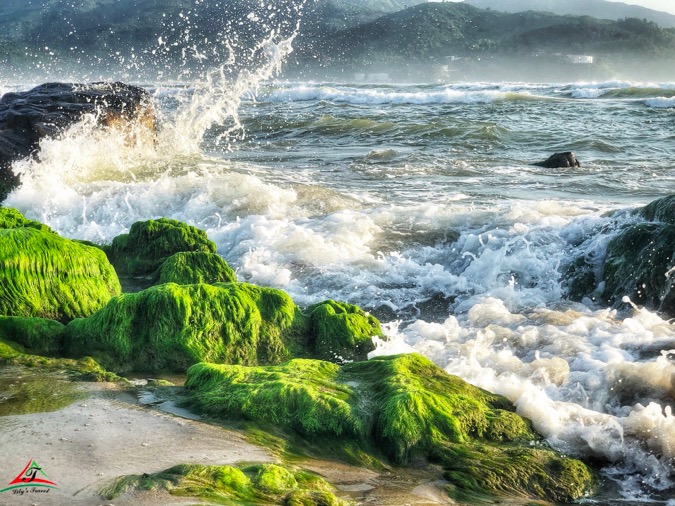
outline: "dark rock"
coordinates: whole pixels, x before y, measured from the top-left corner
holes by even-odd
[[[609,243],[604,265],[604,273],[605,289],[602,297],[610,304],[616,305],[622,302],[623,296],[628,296],[632,302],[660,312],[668,317],[675,317],[675,296],[673,270],[675,263],[675,225],[664,223],[643,223],[628,228]]]
[[[20,182],[11,169],[12,162],[32,155],[38,150],[40,139],[58,135],[77,122],[86,114],[95,114],[98,124],[105,127],[114,127],[136,121],[154,130],[154,116],[149,93],[141,88],[118,82],[89,84],[57,83],[44,84],[25,92],[8,93],[0,97],[0,201]]]
[[[535,165],[547,168],[559,168],[580,167],[581,165],[573,152],[563,152],[561,153],[555,153],[543,162],[539,162],[534,164]]]

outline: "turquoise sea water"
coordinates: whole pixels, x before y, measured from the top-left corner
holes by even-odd
[[[205,230],[241,280],[285,289],[300,306],[331,298],[355,303],[375,313],[385,325],[389,340],[378,344],[377,354],[416,351],[471,382],[509,397],[556,449],[600,462],[607,484],[614,483],[611,501],[667,503],[675,494],[675,419],[672,415],[675,326],[654,313],[629,305],[609,309],[598,300],[568,301],[561,273],[579,254],[601,261],[607,241],[634,216],[606,212],[632,209],[675,191],[675,83],[622,82],[578,83],[485,83],[383,84],[273,81],[264,73],[243,83],[218,82],[140,83],[152,92],[161,126],[156,141],[98,131],[90,118],[59,139],[42,142],[39,159],[14,164],[24,182],[4,203],[48,224],[65,236],[106,243],[134,222],[164,216],[188,222]],[[532,165],[557,151],[574,151],[582,164],[579,168],[547,169]],[[30,83],[0,85],[4,91],[29,88]]]

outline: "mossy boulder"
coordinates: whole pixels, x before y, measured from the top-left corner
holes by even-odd
[[[338,498],[332,493],[333,487],[319,476],[308,471],[291,469],[275,464],[257,464],[243,467],[227,466],[207,466],[196,464],[182,464],[155,474],[134,475],[121,477],[100,491],[101,495],[108,500],[112,500],[127,492],[147,491],[163,489],[176,496],[195,497],[213,504],[249,504],[253,505],[274,504],[312,506],[347,506],[349,502]]]
[[[221,282],[225,283],[237,281],[235,273],[223,258],[216,254],[200,251],[196,252],[195,251],[176,253],[166,259],[159,268],[159,283],[161,284],[173,282],[179,284],[186,284],[205,283],[212,284]]]
[[[644,218],[646,222],[627,227],[608,243],[603,269],[604,290],[602,296],[604,302],[610,305],[619,305],[627,295],[632,302],[662,313],[668,317],[675,317],[675,252],[675,195],[656,200],[645,206],[636,210],[633,214]]]
[[[316,343],[331,342],[330,350],[341,357],[364,358],[373,346],[370,337],[379,333],[379,322],[356,307],[330,301],[331,305],[348,308],[347,319],[340,313],[319,314],[320,304],[306,316],[285,292],[244,283],[227,283],[179,285],[167,282],[136,293],[126,293],[113,298],[105,307],[88,318],[74,320],[68,324],[64,339],[64,352],[69,356],[92,355],[113,370],[125,372],[131,370],[154,371],[170,370],[182,372],[195,363],[206,362],[249,365],[276,364],[294,357],[313,357],[329,354]]]
[[[635,212],[650,222],[654,222],[667,223],[675,225],[675,195],[671,195],[663,198],[658,199],[643,207]]]
[[[0,207],[0,229],[19,228],[33,228],[45,231],[51,231],[51,229],[46,225],[26,218],[16,209],[4,207]]]
[[[161,218],[160,219],[137,222],[132,225],[128,234],[123,234],[114,238],[112,244],[105,248],[111,262],[121,276],[148,276],[153,275],[166,259],[178,252],[197,252],[216,253],[216,244],[208,239],[204,231],[176,220]]]
[[[670,317],[675,317],[675,291],[673,287],[675,283],[675,224],[663,223],[646,223],[630,227],[609,243],[604,265],[604,274],[605,288],[602,297],[611,305],[621,302],[624,296],[628,296],[633,302],[661,312]]]
[[[65,352],[70,356],[86,354],[99,358],[104,365],[118,371],[140,370],[147,371],[184,371],[191,365],[201,361],[222,362],[240,364],[278,363],[291,357],[298,351],[305,333],[304,318],[289,296],[282,291],[241,283],[179,285],[170,282],[135,293],[123,294],[113,298],[103,309],[88,318],[74,320],[67,325],[64,343]]]
[[[394,464],[405,465],[424,459],[441,463],[456,499],[464,494],[512,495],[564,502],[579,498],[592,487],[593,475],[583,463],[560,455],[549,448],[533,430],[530,423],[517,415],[509,400],[475,387],[437,367],[427,359],[415,354],[409,354],[351,363],[341,366],[317,360],[293,360],[281,365],[269,367],[245,367],[200,363],[189,368],[186,384],[190,401],[195,408],[204,413],[227,418],[243,418],[265,427],[275,427],[314,441],[340,440],[347,446],[356,446],[371,454],[384,455]]]
[[[65,326],[61,323],[54,320],[39,318],[32,318],[0,316],[0,338],[6,340],[13,341],[20,344],[33,353],[44,355],[59,355],[62,349],[62,343],[65,332]]]
[[[29,225],[18,228],[0,228],[0,315],[47,318],[63,321],[90,315],[105,305],[111,297],[120,293],[121,289],[117,275],[104,254],[100,249],[63,238],[53,232]]]
[[[372,336],[383,336],[379,321],[374,317],[357,306],[332,300],[328,300],[311,306],[305,312],[309,321],[311,340],[310,344],[314,351],[314,356],[321,359],[340,362],[365,359],[368,352],[373,351],[375,346],[372,340]]]

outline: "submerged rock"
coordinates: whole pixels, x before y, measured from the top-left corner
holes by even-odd
[[[242,418],[254,421],[265,427],[277,427],[311,441],[315,451],[344,458],[352,458],[360,451],[372,455],[384,455],[393,463],[405,465],[424,459],[442,464],[452,497],[459,498],[474,495],[518,496],[565,502],[579,498],[589,491],[593,482],[592,473],[582,462],[559,455],[546,446],[533,430],[530,423],[517,415],[509,400],[473,386],[447,373],[418,354],[378,358],[339,366],[328,362],[296,359],[279,366],[249,367],[200,363],[189,368],[186,386],[193,406],[204,413],[230,419]]]
[[[154,130],[155,119],[149,93],[141,88],[118,82],[112,83],[78,84],[68,83],[53,83],[43,84],[25,92],[7,93],[0,98],[0,200],[4,199],[9,191],[19,184],[19,179],[11,170],[11,162],[33,155],[38,149],[40,140],[45,137],[55,137],[80,120],[86,114],[94,115],[98,124],[105,127],[115,127],[128,128],[128,124],[137,123],[150,130]]]
[[[37,317],[65,321],[90,315],[105,305],[111,297],[120,293],[121,289],[116,273],[100,249],[61,237],[41,224],[24,219],[16,210],[1,208],[0,213],[0,222],[6,226],[14,224],[16,228],[0,228],[0,315],[27,317]]]
[[[555,153],[545,160],[534,164],[535,165],[547,168],[559,168],[580,167],[581,165],[573,152],[564,152],[560,153]]]
[[[626,296],[634,304],[644,305],[648,309],[657,311],[670,318],[675,317],[675,219],[675,194],[655,201],[634,211],[632,215],[644,218],[646,222],[630,225],[626,224],[615,237],[608,242],[604,256],[590,259],[582,257],[575,259],[568,267],[563,277],[570,299],[579,301],[586,297],[590,297],[610,306],[618,306],[624,303]],[[608,233],[613,227],[599,230],[600,234]]]
[[[257,464],[239,467],[231,466],[207,466],[196,464],[182,464],[158,473],[126,476],[119,478],[99,492],[106,500],[112,500],[127,492],[139,492],[158,489],[163,489],[176,496],[195,497],[217,504],[283,504],[289,506],[348,506],[349,502],[338,498],[333,494],[334,488],[321,477],[308,471],[291,469],[275,464]]]

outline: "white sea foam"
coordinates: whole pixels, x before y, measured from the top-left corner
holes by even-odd
[[[653,98],[645,100],[644,102],[646,106],[659,109],[664,108],[666,109],[675,108],[675,97],[668,97],[670,98],[662,97],[656,97],[658,98]]]

